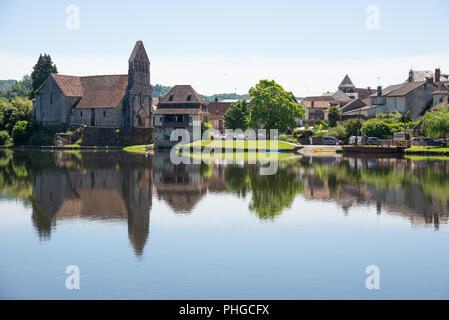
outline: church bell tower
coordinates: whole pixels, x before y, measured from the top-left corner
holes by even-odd
[[[152,95],[153,91],[150,82],[150,62],[142,41],[137,41],[130,57],[128,61],[129,65],[128,72],[128,83],[126,101],[124,108],[124,127],[151,127],[152,111]]]

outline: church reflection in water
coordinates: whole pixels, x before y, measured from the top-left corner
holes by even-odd
[[[338,204],[344,214],[353,214],[352,208],[359,206],[369,206],[375,208],[378,214],[386,213],[408,219],[412,225],[433,226],[436,230],[442,224],[446,224],[449,212],[449,161],[417,161],[400,158],[314,158],[304,157],[280,162],[276,175],[260,176],[258,165],[217,163],[210,165],[203,164],[173,165],[167,153],[157,153],[153,155],[132,155],[122,152],[68,152],[20,151],[2,150],[0,154],[0,194],[4,197],[20,199],[33,208],[32,221],[40,237],[44,239],[51,237],[51,233],[59,221],[75,219],[127,221],[129,239],[136,255],[141,256],[149,240],[149,227],[153,198],[166,203],[173,214],[193,214],[196,206],[204,197],[218,193],[228,196],[218,201],[227,201],[222,205],[227,205],[237,198],[249,199],[247,211],[266,221],[274,220],[288,209],[293,207],[293,214],[304,214],[304,212],[295,212],[294,201],[299,198],[303,201],[330,201]]]

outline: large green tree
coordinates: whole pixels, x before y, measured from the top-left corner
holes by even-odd
[[[245,100],[241,100],[231,104],[230,108],[225,112],[224,117],[224,122],[225,128],[234,130],[239,129],[246,130],[248,126],[248,122],[250,114],[250,108],[248,102]]]
[[[56,65],[53,62],[50,55],[45,54],[41,54],[36,64],[33,68],[33,71],[31,75],[32,83],[32,91],[29,98],[34,98],[35,94],[40,88],[46,80],[50,74],[54,73],[58,73]]]
[[[287,129],[295,127],[297,118],[303,118],[305,113],[304,109],[301,105],[297,103],[292,93],[284,90],[283,87],[272,80],[262,80],[249,90],[252,105],[249,123],[250,127],[255,127],[259,124],[262,124],[266,130],[274,129],[278,129],[281,133],[286,131]]]
[[[333,128],[334,127],[336,127],[338,120],[339,122],[342,118],[342,114],[340,108],[336,106],[330,106],[328,114],[329,126]]]
[[[441,105],[437,110],[427,112],[422,119],[423,123],[423,128],[427,135],[433,137],[440,138],[438,137],[443,137],[446,139],[449,135],[449,109]]]

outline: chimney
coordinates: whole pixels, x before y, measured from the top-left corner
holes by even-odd
[[[382,86],[378,86],[377,89],[377,96],[381,96],[382,94]]]
[[[371,93],[371,87],[369,86],[367,88],[369,96]]]
[[[438,83],[440,82],[441,76],[441,72],[440,68],[436,68],[438,69],[435,69],[435,82]]]
[[[411,69],[410,68],[408,80],[409,84],[411,82],[413,82],[413,70]]]

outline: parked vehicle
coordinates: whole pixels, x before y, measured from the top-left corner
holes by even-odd
[[[325,145],[338,145],[338,140],[336,138],[332,137],[322,137],[322,143]]]
[[[361,136],[351,136],[349,139],[349,145],[362,145],[366,143],[366,141],[365,137]]]
[[[415,137],[411,139],[411,141],[412,145],[418,146],[416,145],[421,145],[421,139],[423,138]]]
[[[368,137],[367,142],[368,145],[378,145],[380,140],[379,138],[375,137]]]
[[[445,143],[437,139],[431,138],[423,138],[420,140],[420,144],[422,145],[429,146],[445,146]]]

